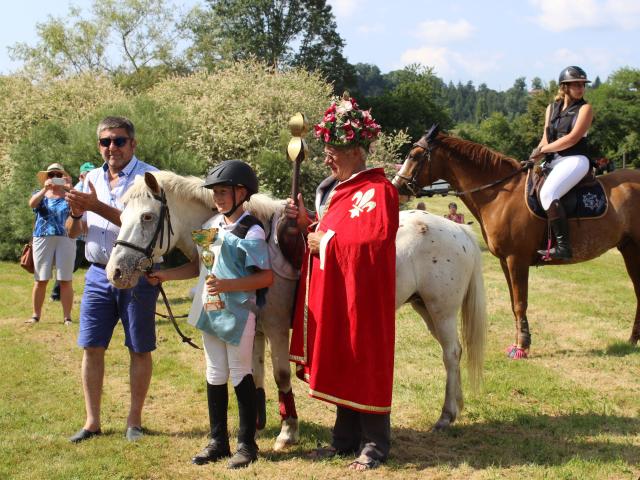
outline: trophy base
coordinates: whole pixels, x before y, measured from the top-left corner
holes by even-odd
[[[226,304],[222,301],[215,301],[213,302],[204,304],[204,310],[208,312],[211,311],[216,311],[224,309],[225,305]]]

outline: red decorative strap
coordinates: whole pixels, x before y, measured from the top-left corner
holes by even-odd
[[[279,411],[282,420],[289,418],[297,419],[298,418],[295,405],[295,401],[293,392],[292,390],[287,393],[279,392]]]

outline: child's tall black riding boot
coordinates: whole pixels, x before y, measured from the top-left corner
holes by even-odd
[[[229,461],[228,466],[232,469],[242,468],[257,460],[258,447],[255,441],[257,408],[256,395],[256,389],[252,374],[248,374],[243,379],[235,388],[238,403],[239,417],[238,446],[236,452]]]
[[[209,443],[202,451],[192,458],[192,463],[199,465],[203,465],[210,462],[214,462],[224,457],[228,457],[231,455],[230,450],[228,434],[227,418],[228,398],[228,391],[227,384],[219,385],[212,385],[207,382],[207,392],[208,406],[210,422],[211,436]]]

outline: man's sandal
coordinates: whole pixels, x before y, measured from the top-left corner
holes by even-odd
[[[370,470],[378,468],[382,463],[378,460],[370,457],[366,455],[361,455],[355,460],[349,464],[348,468],[352,470],[362,471],[366,470]]]
[[[32,316],[32,317],[24,322],[24,323],[29,324],[34,324],[39,322],[40,320],[40,318],[36,316]]]

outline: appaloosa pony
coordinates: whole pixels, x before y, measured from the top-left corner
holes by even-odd
[[[515,343],[509,350],[511,358],[522,358],[527,356],[531,343],[531,338],[526,314],[528,297],[528,274],[530,266],[547,264],[543,262],[536,250],[543,247],[547,229],[547,222],[531,213],[525,203],[526,168],[517,161],[478,144],[437,132],[437,127],[432,127],[413,147],[392,183],[403,193],[416,194],[423,187],[439,179],[446,180],[480,223],[483,236],[491,253],[498,257],[509,288],[516,327]],[[596,258],[616,246],[623,256],[628,273],[632,280],[637,298],[640,299],[640,221],[637,213],[640,203],[640,171],[619,170],[600,178],[610,206],[604,215],[596,219],[570,219],[570,235],[573,257],[570,262],[553,261],[549,264],[576,263]],[[640,337],[640,303],[638,303],[634,323],[629,341],[636,345]]]
[[[461,312],[463,341],[466,352],[469,375],[472,386],[478,385],[482,375],[486,322],[486,310],[481,253],[470,228],[421,211],[407,211],[400,214],[400,227],[396,238],[397,253],[396,308],[407,302],[422,316],[431,332],[441,345],[447,374],[444,405],[435,428],[444,428],[454,421],[463,405],[459,365],[462,351],[457,329],[457,313]],[[181,177],[170,172],[154,172],[137,179],[122,200],[126,205],[121,217],[122,223],[119,236],[107,266],[107,277],[117,288],[130,288],[136,284],[139,277],[152,262],[151,257],[161,256],[172,246],[176,246],[189,256],[195,253],[190,231],[201,226],[213,213],[211,191],[202,187],[202,179]],[[264,387],[264,337],[269,338],[274,374],[280,393],[281,431],[273,449],[279,449],[298,440],[298,422],[292,397],[282,399],[282,393],[291,391],[289,362],[288,358],[289,328],[296,284],[295,273],[284,267],[282,255],[274,243],[276,235],[270,235],[269,244],[274,270],[274,283],[269,289],[265,305],[258,314],[256,342],[254,349],[254,372],[257,387]],[[284,208],[284,202],[261,195],[253,195],[246,208],[263,223],[268,236]]]

